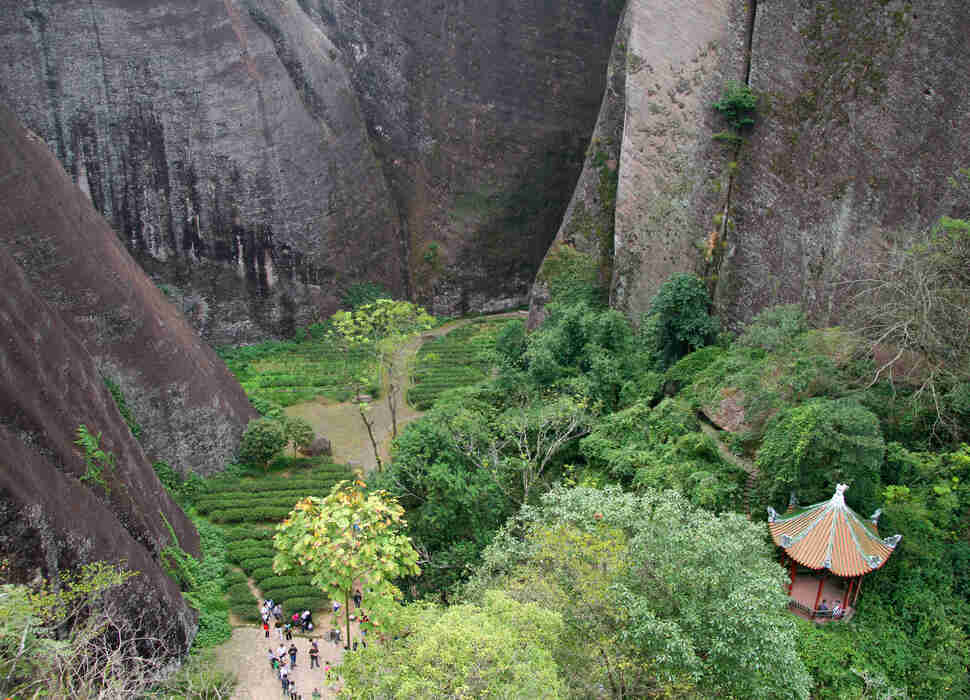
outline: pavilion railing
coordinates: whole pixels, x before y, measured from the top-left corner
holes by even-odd
[[[813,618],[833,618],[835,617],[832,610],[828,609],[813,609],[801,603],[794,599],[789,598],[789,607],[794,608]],[[844,609],[839,615],[840,619],[845,613]]]

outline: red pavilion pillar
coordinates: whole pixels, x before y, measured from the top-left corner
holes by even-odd
[[[812,613],[812,618],[814,619],[816,611],[818,608],[820,598],[823,588],[827,573],[825,570],[819,580],[817,595],[813,606]]]

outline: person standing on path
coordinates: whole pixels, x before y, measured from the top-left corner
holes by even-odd
[[[268,622],[265,618],[262,624],[262,626],[264,631],[264,635],[267,640],[270,636],[269,631],[269,626]]]
[[[291,643],[290,647],[289,647],[288,651],[291,661],[291,668],[296,668],[296,658],[298,650],[295,643]]]
[[[354,591],[353,599],[355,604],[355,608],[359,609],[361,606],[362,598],[362,594],[359,588]]]
[[[319,649],[316,640],[312,640],[309,650],[310,664],[310,668],[313,669],[314,667],[319,668]]]
[[[282,688],[284,695],[287,694],[288,689],[289,685],[289,672],[285,665],[280,669],[280,677]]]

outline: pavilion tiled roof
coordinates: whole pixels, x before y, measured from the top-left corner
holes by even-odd
[[[866,522],[845,504],[843,493],[847,486],[839,483],[833,498],[781,516],[769,507],[769,528],[774,540],[792,559],[811,569],[827,569],[838,576],[847,577],[861,576],[881,567],[888,559],[901,538],[901,534],[882,539],[878,536],[875,526],[879,511]]]

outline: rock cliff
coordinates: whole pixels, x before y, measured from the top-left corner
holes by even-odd
[[[444,313],[521,304],[568,200],[600,98],[605,63],[617,13],[615,0],[569,0],[552,4],[535,0],[451,4],[422,0],[367,0],[350,5],[339,0],[228,0],[199,3],[188,0],[35,0],[0,4],[0,96],[30,128],[40,134],[149,273],[162,283],[197,329],[216,344],[284,333],[335,309],[340,292],[353,280],[377,280],[397,294],[412,294]]]
[[[68,177],[44,143],[29,137],[6,109],[0,106],[0,162],[6,175],[0,183],[0,241],[27,278],[33,294],[46,301],[73,332],[103,377],[119,386],[142,431],[142,445],[146,453],[184,472],[210,473],[221,469],[231,460],[246,422],[256,415],[241,388],[209,346],[205,344],[133,260],[108,225]],[[85,419],[80,411],[64,429],[70,431]],[[0,284],[15,300],[18,293]]]
[[[798,302],[821,324],[839,322],[847,282],[862,275],[863,266],[908,232],[925,228],[942,215],[966,215],[970,208],[966,193],[949,186],[951,176],[970,163],[970,87],[958,77],[970,71],[970,48],[963,39],[970,30],[970,6],[954,0],[933,0],[919,5],[883,0],[818,0],[701,1],[629,0],[622,29],[630,38],[615,48],[626,53],[625,77],[605,95],[601,115],[624,103],[619,150],[613,245],[612,269],[611,304],[638,320],[662,282],[673,272],[694,271],[709,281],[721,319],[735,327],[769,305]],[[740,147],[712,138],[727,127],[713,106],[727,80],[746,82],[759,97],[757,122]],[[593,138],[579,189],[550,255],[564,244],[585,251],[574,235],[576,213],[592,210],[590,192],[582,186],[609,156]],[[542,311],[543,285],[533,292],[533,317]]]

